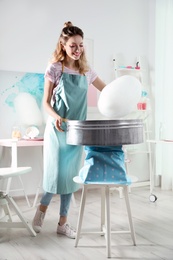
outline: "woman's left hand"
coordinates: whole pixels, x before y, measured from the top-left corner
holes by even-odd
[[[58,131],[63,132],[65,131],[61,128],[62,122],[67,122],[67,120],[68,119],[64,118],[59,117],[55,122],[55,126]]]
[[[63,132],[65,131],[61,128],[61,127],[63,120],[64,119],[59,116],[56,120],[55,122],[55,126],[58,131]]]

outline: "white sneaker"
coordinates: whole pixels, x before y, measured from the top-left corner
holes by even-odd
[[[39,233],[41,230],[43,223],[45,215],[45,212],[40,211],[39,207],[38,207],[32,223],[32,226],[36,233]]]
[[[65,223],[65,224],[61,226],[58,224],[57,230],[57,234],[61,234],[65,235],[70,238],[73,239],[77,238],[76,237],[76,231],[68,224],[70,223]]]

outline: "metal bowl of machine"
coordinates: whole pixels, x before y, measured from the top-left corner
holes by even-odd
[[[127,120],[87,120],[83,121],[73,120],[67,120],[67,131],[66,140],[67,144],[74,145],[100,146],[116,146],[121,145],[136,144],[143,143],[144,132],[143,125],[143,121],[140,119],[131,119]]]

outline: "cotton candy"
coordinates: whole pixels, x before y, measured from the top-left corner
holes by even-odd
[[[41,126],[43,122],[43,120],[41,112],[34,97],[31,94],[27,93],[19,93],[17,97],[15,98],[14,102],[14,106],[18,117],[22,125],[26,127],[34,125],[39,126]]]
[[[139,101],[141,97],[142,85],[138,79],[133,76],[127,75],[125,75],[118,78],[107,85],[105,87],[102,91],[99,98],[98,103],[98,108],[101,114],[109,118],[120,118],[126,116],[137,109],[137,104]]]

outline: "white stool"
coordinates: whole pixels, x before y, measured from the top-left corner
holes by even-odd
[[[78,183],[83,184],[82,196],[81,198],[80,209],[78,218],[77,229],[77,233],[75,243],[75,248],[76,246],[77,248],[81,232],[82,234],[92,233],[95,234],[105,235],[106,241],[106,247],[107,257],[110,258],[111,256],[111,235],[112,233],[121,234],[131,234],[132,242],[133,240],[133,245],[136,245],[135,232],[133,223],[132,216],[129,199],[129,195],[128,186],[126,185],[120,185],[112,183],[96,184],[95,183],[91,184],[85,184],[81,183],[77,175],[73,180]],[[98,232],[88,232],[82,233],[81,230],[84,211],[87,193],[88,189],[90,189],[91,188],[99,188],[102,190],[101,203],[101,230]],[[113,231],[111,230],[110,221],[110,196],[109,196],[111,188],[122,188],[124,193],[124,196],[126,204],[127,211],[129,222],[129,230],[125,231]],[[136,181],[136,178],[134,176],[133,181]],[[105,220],[106,217],[106,222]]]
[[[0,205],[3,209],[5,214],[5,218],[6,216],[8,217],[8,221],[1,221],[0,219],[0,228],[26,228],[32,236],[36,236],[36,234],[32,227],[24,217],[22,212],[21,212],[19,208],[12,197],[7,194],[4,194],[4,193],[0,191]],[[30,172],[33,169],[30,167],[13,167],[15,168],[9,167],[11,168],[0,168],[0,181],[2,178],[2,180],[10,178],[19,176],[26,173]],[[15,212],[21,221],[15,222],[12,219],[12,215],[9,206],[10,203],[12,205]]]

